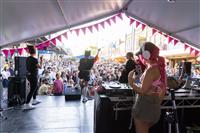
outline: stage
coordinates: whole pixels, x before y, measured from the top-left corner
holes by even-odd
[[[24,112],[18,108],[11,110],[6,111],[6,113],[4,113],[8,118],[7,120],[1,121],[0,122],[0,132],[7,133],[15,132],[16,133],[93,133],[93,114],[94,110],[93,107],[94,103],[93,100],[89,101],[85,104],[79,101],[65,101],[65,97],[63,96],[40,96],[39,99],[41,99],[42,103],[37,105],[36,109],[25,112]]]

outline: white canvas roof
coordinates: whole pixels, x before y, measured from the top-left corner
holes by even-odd
[[[112,15],[116,13],[121,11],[125,7],[129,7],[125,11],[127,14],[145,23],[179,39],[195,47],[200,49],[200,0],[178,0],[174,3],[169,3],[168,0],[0,0],[0,46],[4,46],[14,44],[32,39],[55,32],[64,29],[69,28],[95,20]]]

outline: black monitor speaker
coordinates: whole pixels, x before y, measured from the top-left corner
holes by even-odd
[[[26,77],[27,72],[26,65],[26,61],[27,57],[15,57],[15,76],[20,77]]]
[[[191,76],[192,63],[190,62],[184,62],[183,64],[185,71],[185,73],[189,76]]]

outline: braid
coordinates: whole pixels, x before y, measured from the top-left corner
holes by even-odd
[[[165,59],[163,57],[159,56],[158,57],[158,63],[161,77],[161,79],[160,79],[162,83],[163,83],[165,88],[166,88],[167,84],[166,72],[165,67]]]

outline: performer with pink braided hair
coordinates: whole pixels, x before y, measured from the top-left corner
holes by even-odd
[[[141,85],[139,85],[135,84],[135,78],[134,71],[130,71],[128,79],[129,84],[136,93],[136,97],[134,107],[133,105],[132,115],[133,117],[136,130],[137,133],[148,133],[150,127],[156,123],[157,123],[160,118],[160,105],[165,95],[166,89],[166,84],[167,84],[165,68],[165,62],[164,58],[159,56],[159,49],[157,46],[150,42],[145,42],[140,49],[136,54],[139,55],[141,61],[147,66],[140,80],[141,80]]]

